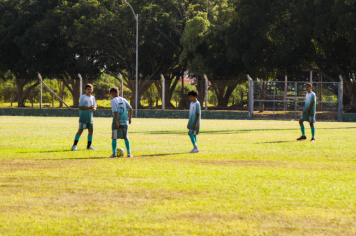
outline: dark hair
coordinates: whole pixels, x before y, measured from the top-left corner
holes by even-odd
[[[189,92],[188,95],[189,96],[197,97],[199,94],[199,92],[195,90],[193,90]]]
[[[309,86],[312,87],[312,84],[310,83],[307,83],[305,84]]]
[[[118,94],[119,92],[119,91],[117,87],[113,87],[110,89],[110,93],[114,93]]]
[[[86,84],[85,89],[90,88],[94,89],[93,88],[93,85],[91,84]]]

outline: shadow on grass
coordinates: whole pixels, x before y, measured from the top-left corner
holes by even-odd
[[[71,160],[94,160],[107,159],[111,159],[108,157],[87,157],[79,158],[81,157],[78,157],[74,158],[68,158],[54,159],[48,158],[50,159],[34,159],[37,161],[56,161]]]
[[[246,129],[226,130],[216,130],[208,131],[206,130],[200,131],[200,134],[234,134],[252,132],[271,131],[294,131],[299,129],[299,127],[295,127],[297,128],[289,129]],[[165,131],[152,131],[136,132],[132,132],[130,133],[143,134],[163,135],[170,135],[168,134],[175,135],[187,135],[188,131],[171,131],[167,130]],[[356,129],[356,127],[343,127],[339,128],[335,127],[337,128],[318,128],[316,129],[323,130],[335,130],[352,129]]]
[[[258,142],[254,144],[263,144],[278,143],[287,143],[296,142],[294,141],[269,141],[265,142]]]
[[[168,156],[179,155],[183,154],[187,154],[189,152],[182,152],[178,153],[161,153],[157,154],[141,155],[136,157],[153,157]]]

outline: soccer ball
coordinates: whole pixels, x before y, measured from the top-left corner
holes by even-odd
[[[124,150],[121,148],[122,149],[117,149],[117,157],[123,157],[125,154]]]

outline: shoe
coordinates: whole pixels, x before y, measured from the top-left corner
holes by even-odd
[[[112,154],[109,158],[117,158],[115,157],[117,156]]]
[[[316,141],[313,137],[310,141]]]
[[[96,150],[98,150],[92,147],[88,147],[90,148],[87,148],[87,150],[94,150],[92,151]]]
[[[128,154],[127,158],[128,157],[129,158],[133,158],[133,155],[132,154]]]
[[[191,152],[190,150],[190,153],[199,153],[199,149],[198,148],[194,148]]]
[[[78,146],[74,145],[71,150],[73,151],[77,151],[77,147]]]
[[[301,137],[297,139],[297,141],[306,140],[308,138],[305,136],[301,136]]]

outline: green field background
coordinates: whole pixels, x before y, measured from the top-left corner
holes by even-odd
[[[298,121],[244,121],[202,120],[201,133],[197,138],[201,154],[188,154],[192,147],[186,129],[187,120],[143,119],[134,119],[130,129],[130,139],[134,158],[108,159],[111,152],[111,118],[96,118],[93,145],[98,151],[86,151],[86,131],[78,144],[78,152],[69,152],[78,126],[78,118],[0,117],[0,235],[356,235],[356,151],[354,146],[356,123],[316,123],[316,142],[295,142],[300,135]],[[306,132],[309,140],[311,130],[306,126]],[[119,141],[118,146],[124,148],[124,141]]]

